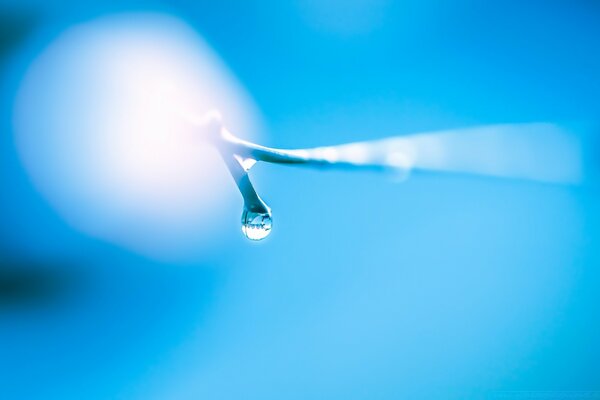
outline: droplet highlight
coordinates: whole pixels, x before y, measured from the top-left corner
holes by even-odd
[[[270,212],[255,212],[245,208],[242,214],[241,223],[242,221],[242,233],[249,239],[255,241],[261,240],[265,238],[270,234],[272,227],[272,216]]]

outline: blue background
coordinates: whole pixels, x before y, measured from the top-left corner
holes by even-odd
[[[252,173],[256,185],[275,212],[275,230],[267,240],[254,245],[240,235],[237,212],[228,220],[232,233],[218,249],[184,265],[155,262],[86,237],[69,228],[32,187],[15,154],[11,126],[12,100],[28,58],[35,56],[30,41],[49,42],[57,31],[81,20],[119,11],[160,11],[183,18],[210,43],[252,95],[262,114],[264,144],[286,147],[316,146],[421,131],[506,122],[597,122],[600,108],[600,5],[593,1],[420,1],[247,2],[229,1],[114,2],[38,2],[0,3],[1,36],[0,191],[0,398],[279,399],[283,398],[416,399],[492,398],[502,391],[567,391],[600,390],[600,218],[594,141],[588,141],[588,182],[576,187],[449,175],[417,176],[398,186],[376,175],[313,171],[259,164]],[[322,17],[310,19],[311,7],[322,7]]]

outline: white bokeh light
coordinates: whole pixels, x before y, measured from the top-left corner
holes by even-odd
[[[245,136],[254,131],[255,110],[249,98],[208,45],[189,27],[173,17],[157,14],[124,14],[102,18],[72,27],[64,32],[35,59],[26,73],[16,99],[14,120],[17,146],[23,161],[35,184],[68,222],[86,233],[151,256],[170,259],[187,256],[211,245],[227,227],[220,228],[220,218],[239,207],[238,195],[218,154],[197,136],[202,135],[182,115],[200,116],[214,109],[220,110],[228,126]]]

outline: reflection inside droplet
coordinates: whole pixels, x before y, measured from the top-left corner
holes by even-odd
[[[270,212],[256,212],[252,211],[245,207],[241,217],[242,227],[242,231],[248,239],[257,241],[265,238],[270,234],[272,227],[272,216]]]

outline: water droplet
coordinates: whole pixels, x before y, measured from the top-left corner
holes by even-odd
[[[256,241],[264,239],[270,234],[272,227],[272,217],[270,212],[257,212],[251,211],[245,208],[242,214],[241,223],[242,221],[242,231],[248,239]]]

